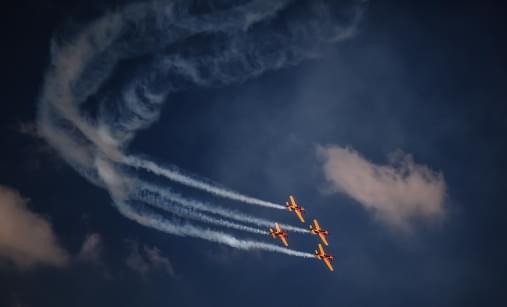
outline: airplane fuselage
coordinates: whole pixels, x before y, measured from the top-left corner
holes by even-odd
[[[292,210],[299,212],[303,212],[304,210],[304,208],[302,207],[296,206],[298,205],[288,205],[287,207],[289,211],[293,211]]]
[[[325,255],[320,254],[316,254],[316,258],[321,259],[319,260],[329,259],[327,260],[332,260],[334,257],[330,255],[324,254]]]
[[[311,228],[312,233],[317,234],[322,234],[326,236],[328,235],[328,231],[324,230],[317,230],[312,228],[312,230]]]

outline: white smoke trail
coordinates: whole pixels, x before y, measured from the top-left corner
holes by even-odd
[[[259,249],[303,257],[312,257],[313,255],[283,248],[275,245],[238,239],[228,234],[200,228],[189,224],[179,225],[147,210],[136,211],[129,203],[135,176],[116,170],[118,163],[140,168],[179,183],[226,198],[250,204],[277,209],[285,209],[281,205],[241,194],[178,171],[160,166],[152,162],[132,157],[124,158],[129,143],[140,129],[147,128],[156,121],[168,96],[179,91],[205,87],[216,87],[237,84],[256,77],[266,72],[297,64],[305,59],[317,56],[326,45],[344,39],[354,33],[361,15],[361,0],[276,0],[257,0],[232,2],[223,7],[210,1],[209,9],[201,13],[195,13],[196,0],[167,1],[132,2],[89,23],[71,37],[52,40],[51,64],[46,74],[41,92],[38,114],[38,127],[40,132],[65,160],[80,174],[96,185],[107,189],[121,213],[139,223],[168,233],[196,237],[242,249]],[[181,206],[253,224],[262,225],[267,221],[217,209],[201,209],[208,204],[178,198]],[[119,87],[108,87],[108,80],[116,81],[114,73],[128,60],[139,60],[144,59],[133,73],[123,78]],[[248,227],[200,213],[179,211],[180,215],[227,227]],[[169,197],[159,199],[176,202]]]
[[[247,240],[242,240],[228,234],[208,229],[204,229],[193,225],[188,222],[182,225],[177,224],[166,218],[147,209],[134,209],[129,203],[132,193],[127,193],[134,185],[140,181],[131,179],[127,174],[120,172],[118,168],[105,160],[98,158],[95,162],[98,173],[114,201],[113,203],[122,215],[137,222],[142,225],[147,226],[168,233],[176,235],[194,237],[203,239],[237,248],[246,250],[255,249],[277,252],[300,257],[313,257],[313,255],[284,248],[271,244]],[[209,216],[192,214],[178,209],[174,209],[175,214],[183,216],[190,219],[196,219],[226,227],[235,228],[246,231],[249,227],[215,219]],[[158,208],[158,202],[146,197],[139,197],[144,202],[150,203]],[[168,210],[170,206],[164,206],[163,209]],[[259,230],[262,235],[266,233]]]
[[[163,217],[155,213],[144,210],[136,210],[131,206],[123,202],[114,202],[115,205],[124,216],[144,226],[150,227],[169,234],[199,238],[218,243],[224,244],[236,248],[246,250],[251,250],[256,249],[280,253],[298,257],[313,258],[313,254],[290,249],[271,244],[255,241],[238,239],[228,234],[208,229],[204,229],[188,224],[178,225]]]
[[[166,200],[162,200],[156,197],[155,195],[137,194],[137,197],[133,197],[157,208],[174,214],[188,219],[195,220],[205,223],[229,228],[252,233],[257,234],[268,235],[267,231],[239,224],[210,216],[201,212],[193,210],[193,208],[179,205],[177,202],[170,202]]]
[[[159,208],[163,208],[171,205],[166,201],[168,200],[202,211],[222,216],[230,219],[265,227],[273,227],[276,221],[272,221],[233,211],[224,208],[218,207],[212,204],[206,203],[193,199],[189,199],[171,191],[168,187],[164,188],[151,184],[138,182],[135,185],[140,187],[141,191],[139,192],[146,191],[157,194],[161,197],[157,199]],[[292,232],[301,233],[311,233],[307,229],[286,224],[279,223],[282,229]]]
[[[152,173],[166,178],[187,186],[205,191],[218,196],[245,203],[283,210],[286,209],[284,206],[274,203],[243,195],[237,192],[233,191],[204,182],[200,180],[184,174],[179,171],[162,167],[153,162],[136,158],[131,156],[127,157],[124,157],[122,161],[129,166],[136,168],[140,168],[152,172]]]

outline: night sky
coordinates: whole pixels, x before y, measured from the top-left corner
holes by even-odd
[[[334,256],[334,272],[329,272],[320,261],[259,250],[243,250],[197,238],[169,234],[141,225],[119,213],[117,197],[108,184],[95,184],[68,161],[41,130],[40,106],[48,70],[52,68],[51,41],[64,46],[86,26],[105,15],[122,9],[131,1],[22,1],[3,9],[0,140],[0,307],[51,306],[494,306],[507,306],[506,209],[503,198],[506,180],[507,82],[506,10],[498,1],[373,1],[361,5],[361,16],[352,34],[335,42],[313,43],[311,37],[293,35],[286,50],[284,42],[268,42],[263,35],[285,32],[285,20],[304,22],[302,11],[325,23],[326,18],[304,7],[313,1],[293,1],[273,17],[233,34],[257,47],[287,51],[289,63],[245,76],[243,64],[227,63],[227,76],[239,80],[195,86],[178,70],[154,78],[153,88],[159,89],[166,77],[176,89],[165,97],[158,119],[136,132],[124,151],[178,168],[229,189],[282,205],[292,193],[305,208],[306,219],[317,218],[330,233],[327,251]],[[95,105],[116,98],[133,77],[145,74],[163,54],[179,53],[190,58],[219,57],[228,35],[203,32],[151,52],[134,50],[120,61],[108,64],[109,54],[91,68],[114,66],[110,77],[88,97],[87,114],[100,114]],[[132,167],[124,173],[164,186],[190,198],[201,199],[238,212],[305,228],[292,213],[218,198]],[[204,15],[253,1],[197,1],[191,14]],[[313,253],[319,238],[309,235],[288,233],[291,249]],[[238,237],[276,244],[269,236],[210,226]],[[152,48],[131,39],[128,48]],[[71,134],[78,128],[58,123]],[[297,52],[318,50],[313,57]],[[68,146],[66,154],[79,149]],[[342,10],[334,4],[324,8]],[[172,214],[155,211],[170,218]],[[249,57],[264,56],[254,52]]]

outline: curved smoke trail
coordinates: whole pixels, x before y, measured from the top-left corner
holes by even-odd
[[[177,92],[196,88],[226,86],[257,77],[265,72],[296,64],[304,59],[318,56],[325,46],[352,36],[362,15],[362,0],[237,0],[212,0],[206,1],[174,0],[163,1],[136,2],[107,14],[85,26],[73,36],[52,42],[51,63],[44,80],[38,111],[38,127],[40,132],[65,160],[72,167],[91,182],[108,190],[122,214],[142,224],[170,233],[197,237],[243,249],[258,248],[302,256],[308,255],[265,244],[239,240],[228,234],[203,229],[187,224],[181,227],[146,210],[134,210],[129,204],[133,199],[136,182],[144,182],[140,177],[117,170],[122,167],[142,168],[170,179],[220,196],[247,203],[281,209],[283,206],[244,195],[147,160],[129,152],[129,143],[140,129],[148,128],[158,117],[164,104]],[[208,222],[220,223],[192,211],[179,212],[190,218]],[[227,226],[239,228],[236,222]],[[118,73],[118,67],[126,69]]]

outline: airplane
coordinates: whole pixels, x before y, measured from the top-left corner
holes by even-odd
[[[331,262],[334,257],[330,255],[326,254],[323,248],[322,244],[319,243],[318,245],[319,251],[315,250],[316,259],[323,260],[326,265],[330,271],[334,271],[334,269],[331,264]]]
[[[287,245],[288,247],[288,243],[287,239],[288,235],[286,231],[283,231],[280,227],[278,223],[275,223],[275,228],[277,229],[273,230],[274,229],[270,228],[270,235],[274,238],[278,237],[286,247]]]
[[[289,201],[287,202],[286,203],[286,207],[287,207],[289,211],[294,211],[294,212],[298,217],[303,224],[304,222],[304,218],[302,214],[302,211],[304,211],[304,208],[297,205],[296,201],[294,197],[295,196],[290,195],[289,197]]]
[[[319,236],[323,243],[327,246],[329,245],[327,240],[326,238],[328,235],[328,231],[321,228],[317,220],[315,218],[313,221],[313,225],[310,225],[310,229],[313,234],[319,235]]]

